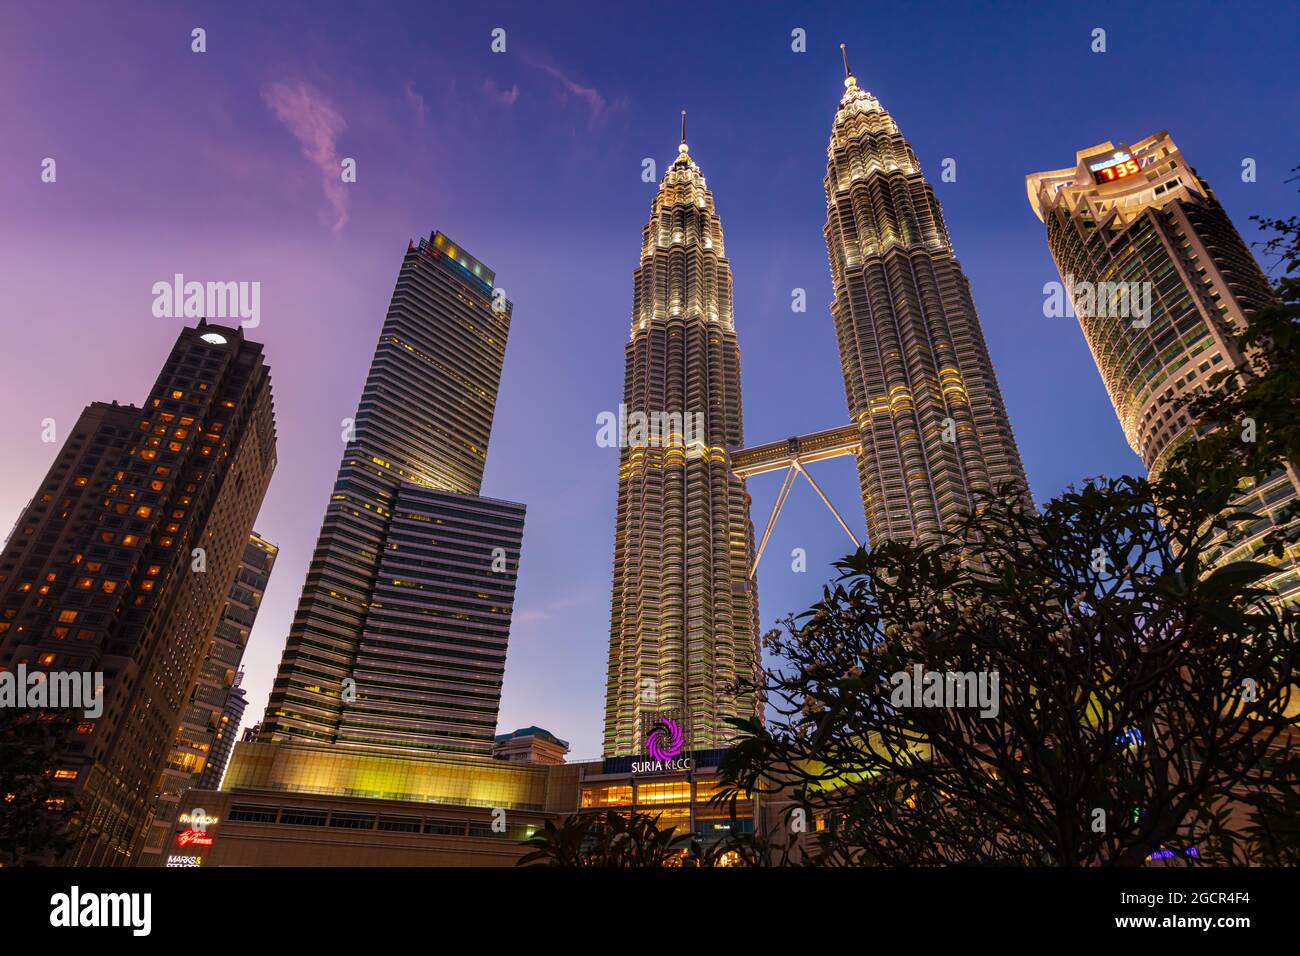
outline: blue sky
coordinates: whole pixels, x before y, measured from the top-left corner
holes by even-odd
[[[599,753],[607,641],[617,452],[595,445],[596,416],[619,405],[634,269],[654,187],[641,181],[642,159],[672,160],[681,108],[689,111],[689,143],[716,196],[734,274],[747,438],[752,444],[842,423],[847,416],[831,320],[822,180],[829,126],[841,88],[838,43],[846,41],[856,76],[895,116],[934,186],[972,289],[1035,496],[1042,501],[1083,476],[1137,471],[1075,321],[1042,317],[1043,285],[1058,278],[1024,191],[1025,173],[1072,165],[1076,149],[1167,129],[1251,240],[1250,214],[1291,215],[1296,185],[1283,182],[1300,157],[1294,4],[758,4],[622,5],[574,4],[281,4],[135,4],[112,12],[94,4],[55,3],[13,11],[0,42],[0,275],[0,395],[11,412],[0,420],[0,527],[11,526],[56,451],[39,440],[43,418],[69,423],[90,400],[141,401],[181,322],[151,316],[151,284],[175,274],[262,282],[262,327],[276,393],[280,464],[257,527],[283,550],[247,654],[250,723],[264,707],[340,455],[339,420],[352,414],[407,240],[440,228],[492,268],[516,307],[483,493],[528,503],[529,515],[499,729],[538,724],[571,741],[576,757]],[[768,548],[759,579],[763,625],[812,602],[848,540],[808,487],[798,485]],[[853,465],[838,459],[813,472],[848,519],[863,525]],[[774,474],[750,482],[760,530],[780,481]],[[328,174],[342,156],[357,159],[358,183],[339,189]],[[58,183],[40,183],[41,158],[58,159]],[[193,27],[207,30],[207,53],[190,52]],[[808,573],[790,571],[794,547],[807,549]],[[807,289],[807,313],[790,312],[793,288]],[[1107,53],[1091,53],[1091,31],[1106,29]],[[957,181],[938,181],[944,158],[957,160]],[[1258,181],[1241,181],[1242,159],[1257,161]],[[506,30],[506,53],[490,52],[494,28]],[[791,51],[793,29],[806,30],[807,53]]]

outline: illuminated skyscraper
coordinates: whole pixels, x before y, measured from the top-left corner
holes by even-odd
[[[385,750],[450,750],[488,754],[493,746],[524,519],[524,506],[479,496],[512,310],[490,270],[441,233],[408,246],[354,422],[345,422],[343,457],[264,720],[261,740],[296,740]]]
[[[1207,183],[1200,178],[1165,131],[1131,144],[1102,143],[1076,153],[1076,166],[1026,176],[1030,205],[1045,224],[1048,244],[1067,288],[1072,291],[1076,313],[1126,437],[1153,477],[1158,475],[1179,443],[1194,436],[1196,427],[1186,408],[1174,407],[1179,398],[1204,391],[1206,380],[1214,373],[1244,362],[1234,340],[1245,328],[1248,315],[1273,299],[1268,282]],[[1259,547],[1277,512],[1296,496],[1300,484],[1293,466],[1279,471],[1238,499],[1241,507],[1262,516],[1223,543],[1216,560],[1278,562]],[[1290,600],[1300,597],[1300,547],[1293,547],[1269,582]],[[1133,315],[1133,299],[1150,314]]]
[[[689,750],[723,746],[734,732],[724,722],[726,717],[759,715],[761,705],[753,691],[737,692],[737,679],[754,679],[758,669],[757,596],[748,576],[755,550],[746,483],[730,471],[730,451],[743,445],[739,348],[733,321],[731,274],[713,196],[686,146],[684,132],[678,155],[663,177],[644,231],[639,266],[635,269],[631,332],[625,351],[624,403],[630,432],[620,451],[617,515],[604,740],[605,756],[634,754],[643,744],[643,717],[671,711],[681,718]],[[637,434],[638,416],[645,415],[649,426]]]
[[[270,376],[260,345],[244,339],[242,330],[200,323],[181,332],[143,407],[94,404],[84,411],[0,557],[0,667],[103,675],[102,714],[87,713],[71,733],[52,775],[78,807],[75,843],[61,862],[74,865],[135,865],[149,826],[159,778],[171,753],[277,459]]]
[[[893,119],[874,96],[858,86],[845,60],[846,88],[836,112],[828,149],[826,238],[834,291],[832,306],[851,422],[860,430],[862,445],[857,461],[870,541],[932,538],[955,517],[972,509],[979,495],[1013,481],[1027,493],[1026,479],[966,278],[954,254],[939,205],[915,155]]]

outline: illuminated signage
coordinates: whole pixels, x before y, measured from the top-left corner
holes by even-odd
[[[178,818],[178,822],[185,824],[190,824],[192,828],[201,832],[206,830],[206,826],[216,824],[220,821],[218,817],[208,815],[201,809],[197,809],[191,813],[182,813]]]
[[[677,720],[669,718],[662,718],[653,724],[646,740],[646,751],[648,760],[632,762],[632,774],[686,771],[693,769],[692,758],[679,756],[685,747],[684,735]]]
[[[177,834],[177,844],[180,849],[192,844],[198,846],[212,846],[214,842],[214,838],[203,831],[192,829],[187,829]]]
[[[1098,185],[1123,179],[1140,172],[1140,164],[1127,153],[1121,151],[1106,159],[1089,165],[1095,181]]]
[[[202,860],[201,856],[182,855],[169,855],[165,867],[198,867],[202,865]]]

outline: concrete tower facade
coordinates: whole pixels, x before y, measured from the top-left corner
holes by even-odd
[[[242,330],[201,323],[180,333],[143,407],[93,405],[83,413],[0,557],[0,667],[58,674],[81,673],[103,677],[102,700],[72,730],[52,775],[76,806],[74,842],[61,863],[92,866],[136,865],[151,821],[160,778],[184,720],[203,663],[277,460],[270,374],[261,346],[244,338]]]
[[[678,155],[664,174],[643,233],[640,262],[635,270],[631,333],[625,349],[624,405],[629,426],[620,456],[604,744],[605,756],[629,755],[644,747],[644,718],[671,713],[683,728],[687,750],[715,748],[731,738],[726,717],[759,715],[761,705],[754,691],[738,691],[738,680],[754,680],[758,670],[757,596],[749,576],[755,549],[745,481],[731,473],[730,452],[743,445],[739,348],[732,313],[732,277],[714,199],[684,140]]]

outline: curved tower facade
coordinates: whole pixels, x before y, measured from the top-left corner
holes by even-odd
[[[756,693],[737,693],[737,679],[756,677],[759,663],[757,597],[748,573],[753,563],[754,537],[745,482],[731,473],[730,451],[743,445],[739,348],[732,314],[732,278],[712,194],[684,142],[659,187],[643,237],[639,267],[635,269],[631,335],[625,350],[624,416],[629,426],[621,441],[604,745],[605,756],[631,755],[643,747],[648,729],[659,717],[672,715],[684,732],[686,750],[709,749],[724,745],[733,735],[724,718],[760,714]]]
[[[965,275],[953,252],[938,203],[914,153],[891,116],[873,95],[859,87],[846,65],[845,90],[836,113],[828,149],[826,239],[834,290],[832,305],[851,421],[860,429],[862,444],[858,467],[870,541],[933,538],[944,525],[974,506],[976,498],[1011,480],[1029,489]]]
[[[1047,241],[1128,442],[1153,477],[1159,475],[1181,443],[1196,438],[1197,422],[1179,401],[1204,391],[1213,374],[1247,362],[1235,343],[1251,313],[1275,300],[1270,284],[1207,182],[1196,173],[1167,132],[1161,131],[1134,143],[1105,142],[1077,152],[1075,166],[1027,175],[1029,203],[1046,228]],[[1300,600],[1300,546],[1292,546],[1280,560],[1264,548],[1264,538],[1282,518],[1283,509],[1300,494],[1300,474],[1293,463],[1244,491],[1236,506],[1259,515],[1260,519],[1219,538],[1212,557],[1221,562],[1250,560],[1275,564],[1279,569],[1268,581],[1285,600]],[[1116,307],[1134,299],[1143,303],[1143,314],[1135,319],[1130,308]]]

